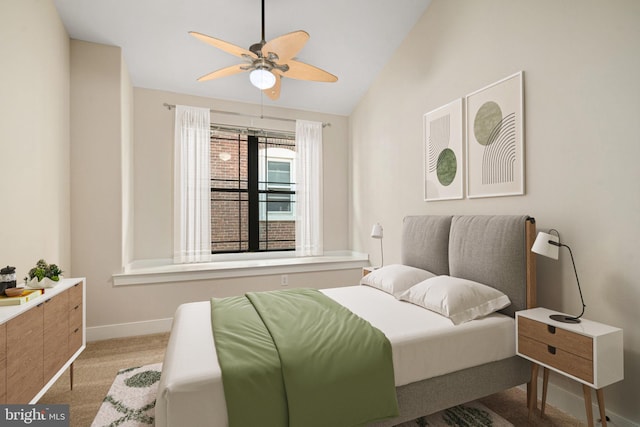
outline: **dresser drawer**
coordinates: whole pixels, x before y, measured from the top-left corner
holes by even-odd
[[[43,359],[44,349],[43,341],[44,335],[44,304],[41,303],[7,322],[7,353],[6,382],[6,403],[11,404],[22,404],[30,402],[44,385],[44,363]]]
[[[81,303],[72,307],[69,312],[69,348],[70,354],[74,354],[82,345],[83,323],[83,307]]]
[[[593,361],[581,357],[573,353],[568,352],[560,348],[549,345],[521,335],[518,341],[518,352],[535,360],[590,383],[594,383],[594,376]]]
[[[83,336],[83,331],[82,327],[77,327],[75,328],[71,328],[70,333],[68,338],[69,340],[69,356],[71,356],[82,346]]]
[[[69,294],[69,303],[70,309],[72,309],[77,305],[78,305],[82,304],[83,300],[83,296],[82,292],[83,288],[81,283],[78,283],[72,287],[68,290]]]
[[[69,327],[71,331],[77,328],[81,328],[83,323],[83,307],[81,303],[72,307],[71,308],[68,314],[69,316]]]
[[[519,316],[518,319],[518,333],[520,337],[528,337],[532,339],[549,345],[573,354],[587,360],[593,360],[593,338],[555,327],[527,318]]]
[[[44,302],[44,378],[46,384],[62,367],[68,359],[68,338],[69,334],[68,299],[68,294],[64,292]]]

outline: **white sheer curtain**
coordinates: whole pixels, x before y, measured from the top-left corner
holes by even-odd
[[[314,256],[323,254],[323,221],[322,217],[323,205],[322,164],[322,123],[300,120],[296,120],[296,256]]]
[[[177,105],[175,117],[174,191],[174,263],[184,263],[205,262],[210,260],[211,253],[210,196],[210,109]]]

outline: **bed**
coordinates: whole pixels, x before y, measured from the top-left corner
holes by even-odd
[[[342,305],[383,332],[391,344],[399,416],[369,424],[373,426],[391,426],[528,382],[531,377],[530,363],[515,355],[515,333],[514,312],[535,306],[535,259],[530,250],[535,234],[535,220],[526,216],[410,216],[403,220],[401,252],[401,264],[428,271],[438,276],[450,276],[474,281],[496,288],[509,297],[510,305],[500,311],[475,320],[454,325],[450,319],[413,304],[398,300],[392,295],[370,286],[355,286],[320,290],[323,294]],[[182,425],[223,427],[228,425],[224,391],[212,335],[210,301],[182,304],[177,310],[166,354],[156,402],[156,425],[161,427]]]

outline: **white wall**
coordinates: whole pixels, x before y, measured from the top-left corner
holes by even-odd
[[[409,214],[529,214],[537,218],[538,229],[556,228],[574,253],[587,306],[585,317],[624,328],[625,381],[606,388],[607,409],[640,424],[637,387],[640,382],[640,333],[637,306],[640,299],[640,286],[637,278],[640,205],[640,119],[640,1],[586,1],[434,0],[352,114],[350,124],[351,152],[351,249],[374,254],[372,262],[377,264],[378,242],[368,238],[372,224],[379,220],[385,228],[385,262],[399,262],[399,243],[402,217]],[[423,114],[520,70],[524,70],[525,108],[526,196],[424,203],[422,193]],[[579,298],[570,259],[565,251],[558,262],[538,257],[538,305],[577,314],[580,310]],[[552,375],[552,382],[581,398],[580,386]],[[552,403],[560,398],[551,394]]]
[[[59,265],[66,273],[71,270],[70,242],[69,135],[69,39],[52,2],[33,0],[2,0],[0,4],[0,120],[0,241],[0,266],[15,265],[18,281],[22,279],[40,258]]]

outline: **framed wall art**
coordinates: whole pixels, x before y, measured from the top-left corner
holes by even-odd
[[[467,194],[468,198],[520,195],[524,194],[523,87],[523,71],[512,75],[466,96],[467,174]]]
[[[464,178],[464,169],[463,165],[464,157],[463,147],[464,131],[463,116],[464,112],[462,99],[458,99],[437,109],[425,114],[423,118],[424,134],[424,201],[462,199],[464,196],[463,192]]]

